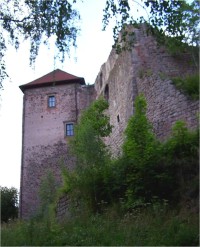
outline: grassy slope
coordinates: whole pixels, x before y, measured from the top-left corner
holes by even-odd
[[[159,246],[163,245],[168,246],[198,246],[198,234],[199,230],[198,213],[192,213],[186,210],[178,213],[174,211],[165,209],[158,205],[154,206],[149,209],[134,215],[134,213],[121,216],[113,209],[108,211],[101,215],[93,215],[87,216],[86,214],[81,217],[77,217],[59,224],[52,220],[48,219],[41,221],[17,222],[2,226],[2,246],[33,246],[37,245],[44,246],[64,246],[68,245],[75,246],[98,246],[117,246],[121,245],[132,246]]]

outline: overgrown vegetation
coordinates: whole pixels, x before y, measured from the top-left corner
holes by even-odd
[[[168,0],[152,1],[146,0],[142,1],[126,0],[128,1],[107,0],[104,12],[103,22],[105,29],[112,18],[116,19],[116,24],[113,29],[113,35],[115,42],[114,46],[119,52],[125,48],[124,43],[127,44],[134,34],[129,32],[127,32],[126,26],[131,24],[137,28],[139,23],[145,23],[148,28],[148,32],[150,31],[156,38],[159,44],[165,45],[169,51],[175,54],[183,52],[188,46],[199,46],[199,1],[197,0],[190,1],[180,0]],[[137,9],[138,15],[133,16],[133,11]],[[119,40],[119,33],[121,33],[121,40]],[[139,15],[140,10],[144,14]]]
[[[2,235],[2,245],[44,245],[48,246],[79,245],[103,245],[156,246],[160,245],[171,246],[194,246],[199,244],[198,233],[199,229],[198,220],[198,200],[199,188],[198,143],[199,135],[198,131],[189,131],[183,121],[179,121],[173,126],[171,137],[164,143],[159,142],[153,133],[152,128],[146,117],[146,101],[143,95],[139,95],[135,102],[135,113],[130,119],[126,129],[122,155],[116,159],[111,158],[109,151],[102,139],[109,135],[112,127],[109,123],[109,119],[105,112],[108,106],[107,102],[102,99],[97,100],[89,109],[84,112],[76,129],[71,145],[72,152],[77,157],[77,167],[72,171],[63,168],[63,185],[59,192],[69,197],[71,204],[71,209],[68,217],[60,222],[56,219],[54,210],[55,198],[49,195],[50,189],[45,193],[41,195],[49,206],[47,212],[42,219],[36,218],[26,222],[20,221],[3,226]],[[48,182],[45,182],[43,188],[47,186]],[[51,175],[47,181],[52,181]]]
[[[93,212],[98,211],[99,206],[102,200],[109,201],[109,188],[107,188],[107,180],[106,182],[107,171],[109,168],[110,159],[110,155],[108,149],[104,143],[102,138],[107,136],[111,133],[112,127],[109,122],[109,118],[104,112],[108,107],[108,103],[104,99],[100,98],[99,100],[94,102],[88,110],[83,113],[79,123],[75,129],[75,136],[71,143],[71,149],[77,160],[76,169],[71,173],[67,171],[64,172],[65,180],[65,191],[69,193],[73,199],[74,202],[80,204]]]
[[[158,141],[153,133],[152,128],[146,117],[146,102],[144,97],[141,96],[136,99],[135,104],[135,114],[130,119],[127,127],[125,133],[126,138],[123,147],[123,155],[127,161],[126,170],[126,176],[127,188],[125,194],[125,198],[127,198],[127,204],[128,208],[134,208],[134,206],[142,205],[145,203],[150,202],[156,197],[160,199],[168,199],[166,194],[164,194],[164,184],[168,184],[168,176],[167,171],[165,167],[161,165],[161,145]]]
[[[10,220],[12,220],[18,217],[18,192],[16,188],[12,187],[11,188],[3,187],[0,186],[1,205],[1,222],[7,222]]]
[[[130,213],[120,217],[117,212],[113,209],[108,210],[107,213],[101,214],[91,215],[87,217],[81,217],[66,221],[62,224],[48,224],[44,221],[28,221],[12,223],[2,226],[2,245],[5,246],[198,246],[198,218],[195,214],[182,212],[178,214],[174,211],[167,211],[158,205],[154,205],[154,206],[145,211],[136,215]]]
[[[57,200],[57,199],[59,195],[57,188],[58,187],[56,183],[55,178],[52,172],[53,171],[48,170],[46,176],[45,176],[42,178],[39,191],[40,205],[37,217],[50,220],[54,220],[55,216],[55,211]]]
[[[199,99],[199,74],[192,74],[194,75],[189,75],[184,78],[180,77],[178,77],[172,78],[172,81],[175,86],[180,90],[186,94],[190,97],[195,100]]]

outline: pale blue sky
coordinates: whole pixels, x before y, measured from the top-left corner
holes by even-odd
[[[25,84],[46,74],[58,68],[59,68],[69,73],[85,78],[86,83],[93,84],[99,71],[101,66],[107,59],[111,50],[113,42],[112,26],[109,26],[105,32],[102,31],[102,24],[103,10],[106,0],[85,0],[83,3],[79,2],[79,8],[82,20],[80,24],[81,28],[81,35],[78,37],[77,42],[78,47],[76,50],[72,49],[70,59],[66,56],[66,61],[62,64],[58,61],[54,62],[55,49],[52,46],[50,50],[45,46],[41,46],[36,62],[34,71],[29,65],[29,49],[28,42],[24,42],[19,50],[16,52],[14,48],[10,47],[7,52],[6,59],[7,72],[11,77],[4,82],[4,90],[0,99],[0,149],[1,153],[0,158],[0,185],[9,187],[13,186],[19,189],[20,185],[21,152],[22,120],[23,95],[19,88],[19,85]],[[140,7],[139,14],[136,10],[140,6],[136,5],[136,9],[134,5],[135,15],[140,14],[145,14]]]
[[[20,49],[16,52],[14,48],[9,47],[6,57],[6,63],[8,74],[10,75],[10,79],[8,79],[3,83],[4,87],[0,101],[0,149],[1,153],[0,158],[0,185],[9,187],[13,186],[19,189],[20,185],[21,148],[21,142],[23,95],[19,88],[19,85],[27,83],[48,73],[57,68],[61,69],[77,76],[84,77],[86,82],[91,84],[93,84],[102,64],[106,61],[111,49],[113,42],[111,28],[104,32],[101,31],[102,27],[102,11],[106,0],[95,1],[93,0],[88,0],[83,3],[80,3],[81,9],[80,13],[82,17],[81,26],[81,34],[78,38],[77,43],[78,47],[75,52],[72,48],[70,60],[67,56],[65,61],[62,65],[58,60],[55,64],[53,58],[56,49],[52,48],[49,50],[44,46],[41,47],[36,63],[35,70],[31,69],[29,66],[28,42],[24,42]]]

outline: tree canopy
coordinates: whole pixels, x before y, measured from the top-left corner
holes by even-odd
[[[18,193],[17,189],[13,187],[11,188],[4,187],[0,187],[1,199],[1,222],[7,222],[10,220],[18,217]]]
[[[63,170],[64,189],[63,187],[64,193],[69,193],[70,198],[80,204],[78,205],[87,205],[88,209],[93,211],[97,211],[100,205],[101,201],[106,199],[108,202],[109,195],[108,190],[107,176],[109,168],[110,154],[108,147],[104,144],[103,138],[110,135],[112,128],[110,124],[110,120],[105,111],[108,109],[108,102],[101,98],[95,101],[83,112],[79,121],[75,128],[75,136],[70,141],[70,148],[72,153],[76,159],[76,166],[73,172],[69,172],[68,170]]]
[[[38,54],[39,48],[41,43],[48,44],[48,40],[51,36],[55,38],[55,45],[58,49],[59,58],[63,61],[66,54],[69,54],[71,46],[76,46],[76,39],[80,29],[78,23],[80,16],[75,4],[77,0],[14,0],[1,0],[0,5],[0,88],[3,80],[7,77],[6,68],[4,57],[9,43],[17,49],[24,40],[30,40],[30,64],[33,64]],[[111,19],[115,19],[115,23],[113,29],[113,38],[114,36],[115,46],[118,40],[118,35],[122,28],[126,24],[136,24],[146,22],[154,31],[161,42],[165,43],[166,41],[163,37],[167,35],[175,38],[172,43],[179,47],[181,42],[185,42],[191,45],[199,45],[199,0],[194,0],[189,3],[185,0],[155,0],[107,0],[104,10],[103,18],[103,29],[105,30]],[[135,15],[135,11],[145,10],[146,16]]]
[[[184,43],[197,46],[199,45],[199,30],[200,16],[199,11],[200,3],[198,0],[194,0],[190,3],[185,0],[167,0],[146,0],[142,1],[132,0],[106,0],[106,6],[104,10],[103,25],[105,30],[109,22],[114,17],[116,25],[113,29],[113,35],[116,48],[116,44],[119,46],[118,38],[121,31],[126,24],[138,25],[140,23],[146,23],[151,30],[154,35],[156,35],[158,41],[165,45],[170,42],[169,39],[165,39],[166,35],[175,38],[170,41],[171,46],[175,45],[177,49]],[[141,15],[139,14],[135,15],[134,13],[135,9],[139,13],[142,9],[145,14]],[[126,34],[124,32],[122,42],[126,41]]]
[[[4,0],[0,2],[0,57],[0,84],[7,75],[4,57],[8,44],[14,45],[16,49],[20,46],[21,42],[28,39],[30,42],[30,64],[32,65],[35,61],[41,43],[48,44],[48,39],[53,36],[55,39],[55,45],[58,49],[60,55],[60,59],[64,61],[65,54],[69,53],[71,46],[76,46],[76,40],[79,29],[77,22],[80,17],[78,12],[73,8],[73,4],[77,1],[57,0],[17,0]]]

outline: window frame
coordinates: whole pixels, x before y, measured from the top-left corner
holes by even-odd
[[[56,99],[55,95],[48,95],[48,108],[55,108],[56,106]]]
[[[65,137],[73,137],[74,135],[74,122],[64,122],[64,126],[65,130],[64,129],[65,133]],[[69,128],[70,129],[67,128],[68,126]]]

